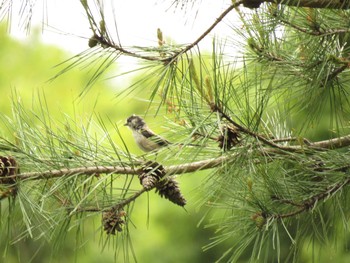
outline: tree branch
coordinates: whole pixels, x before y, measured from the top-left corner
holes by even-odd
[[[276,144],[273,140],[270,140],[246,128],[237,123],[228,115],[227,115],[221,107],[214,104],[211,105],[212,112],[213,111],[215,111],[219,113],[219,114],[242,132],[251,136],[257,139],[263,143],[271,147],[286,151],[293,152],[301,149],[300,147],[294,148],[296,147],[287,147]]]
[[[260,4],[264,2],[271,2],[276,3],[276,0],[241,0],[235,2],[226,9],[205,32],[201,35],[192,43],[188,45],[176,52],[167,57],[161,56],[153,56],[143,55],[133,51],[124,48],[120,45],[114,43],[112,39],[108,36],[107,31],[97,28],[99,23],[97,23],[92,15],[90,10],[87,5],[87,3],[83,4],[88,17],[91,28],[94,34],[92,38],[91,37],[92,42],[98,43],[104,48],[109,47],[124,55],[150,61],[158,61],[167,64],[174,62],[178,57],[187,52],[200,43],[218,24],[222,21],[224,17],[234,9],[243,4],[244,6],[253,7],[259,7]],[[289,5],[293,6],[308,7],[333,8],[341,8],[343,9],[350,8],[350,0],[294,0],[288,1],[278,0],[277,3]]]
[[[150,190],[151,189],[142,188],[127,198],[123,199],[112,206],[104,207],[98,208],[100,207],[83,207],[67,208],[67,211],[68,209],[70,215],[78,213],[87,212],[101,212],[106,211],[112,209],[119,210],[123,208],[125,206],[136,200],[136,199],[144,193]]]
[[[107,174],[124,174],[133,175],[137,174],[137,170],[134,168],[123,166],[94,166],[92,167],[85,167],[69,168],[65,168],[40,172],[31,172],[18,174],[17,177],[22,180],[31,179],[31,180],[55,178],[65,176],[70,176],[83,174],[84,175]],[[11,178],[12,176],[7,177]]]
[[[87,167],[67,168],[37,172],[32,172],[22,173],[15,175],[5,177],[23,180],[34,180],[55,178],[64,176],[85,175],[92,175],[105,173],[106,174],[117,174],[138,175],[138,169],[134,167],[122,166],[95,166],[91,167]],[[224,155],[219,157],[183,164],[164,167],[165,173],[168,175],[172,175],[188,173],[203,170],[211,169],[221,165],[223,163],[232,159],[237,156],[237,153],[233,153],[228,155]],[[325,150],[330,149],[336,149],[350,146],[350,135],[316,142],[311,142],[305,139],[309,144],[302,145],[288,146],[288,149],[293,149],[293,151],[304,151],[307,149]],[[261,154],[274,154],[278,153],[277,150],[285,151],[286,147],[282,146],[279,148],[274,148],[275,143],[272,144],[272,149],[267,147],[260,149]]]
[[[262,3],[267,2],[278,4],[283,4],[289,6],[301,7],[318,8],[340,9],[349,9],[350,7],[350,1],[348,0],[244,0],[244,1],[243,5],[250,8],[258,8]]]
[[[215,21],[209,28],[192,43],[186,46],[182,49],[176,52],[172,55],[168,57],[164,58],[163,56],[147,56],[138,54],[129,50],[125,49],[119,45],[115,44],[110,38],[100,34],[100,30],[96,30],[92,28],[94,35],[91,39],[97,41],[101,46],[105,48],[107,47],[112,48],[121,53],[125,55],[142,59],[152,61],[158,61],[162,62],[166,64],[170,63],[175,60],[179,56],[187,52],[191,49],[197,45],[221,22],[223,18],[235,8],[242,4],[243,4],[244,0],[241,0],[234,3],[227,8]],[[91,15],[87,14],[89,19],[89,20],[94,18]],[[97,25],[97,24],[94,20],[92,24],[90,20],[90,24]]]
[[[88,175],[103,174],[117,174],[134,175],[138,175],[138,169],[130,167],[108,166],[95,166],[91,167],[66,168],[54,170],[50,170],[41,172],[33,172],[21,173],[16,175],[10,176],[5,177],[9,179],[11,178],[23,180],[33,180],[48,179],[66,176]],[[195,172],[196,171],[214,168],[237,155],[235,153],[230,155],[221,156],[219,157],[185,164],[169,166],[164,168],[167,175],[171,175],[187,173]]]
[[[324,191],[309,198],[305,200],[300,204],[300,208],[297,209],[291,212],[283,214],[277,214],[270,216],[273,218],[280,219],[285,218],[292,217],[313,208],[318,202],[324,199],[340,190],[350,183],[350,178],[348,178],[343,181],[336,184],[335,185],[328,188]]]
[[[327,76],[326,77],[321,83],[324,83],[324,85],[328,82],[333,80],[334,79],[341,73],[347,69],[349,67],[347,63],[345,63],[345,64],[337,68]]]
[[[291,22],[279,16],[275,13],[273,11],[272,16],[274,17],[280,21],[284,24],[300,32],[314,36],[316,36],[320,37],[334,34],[338,34],[349,33],[350,31],[350,29],[346,28],[332,28],[325,30],[319,31],[321,30],[311,30],[307,28],[304,28],[294,24]]]
[[[198,39],[192,43],[187,46],[182,50],[176,54],[175,55],[172,59],[184,53],[185,53],[191,49],[195,46],[211,32],[222,20],[227,14],[240,5],[244,3],[244,0],[242,0],[236,2],[227,8],[216,20]]]
[[[345,147],[350,146],[350,135],[346,135],[346,136],[335,138],[327,140],[320,141],[311,143],[310,146],[318,148],[329,149],[334,149],[341,148]]]

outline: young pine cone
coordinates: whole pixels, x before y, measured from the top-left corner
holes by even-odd
[[[117,209],[112,208],[108,210],[103,212],[102,213],[102,221],[103,227],[107,234],[110,234],[115,235],[116,231],[119,232],[123,231],[122,230],[122,225],[125,224],[125,221],[121,218],[126,215],[125,211],[121,210],[117,210]]]
[[[139,176],[140,182],[143,187],[148,190],[154,188],[161,178],[165,175],[165,171],[163,166],[156,162],[150,161],[149,161],[142,165],[142,166],[139,171]]]
[[[156,192],[162,197],[164,197],[170,201],[180,206],[184,206],[186,205],[186,201],[182,194],[181,193],[177,182],[172,178],[168,177],[161,181],[156,185]]]
[[[225,125],[222,130],[222,135],[220,135],[217,139],[217,140],[219,143],[219,147],[225,151],[229,150],[240,142],[240,136],[239,132],[237,128],[233,126]]]

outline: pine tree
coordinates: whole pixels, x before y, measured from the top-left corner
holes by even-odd
[[[45,111],[28,113],[19,102],[13,101],[14,117],[2,119],[16,139],[0,138],[0,170],[1,196],[15,206],[22,206],[25,233],[30,236],[45,225],[54,222],[82,221],[92,213],[101,213],[101,228],[105,235],[122,236],[116,241],[129,244],[128,228],[134,204],[145,193],[154,190],[171,202],[184,207],[187,202],[176,179],[178,175],[196,174],[204,170],[209,173],[203,192],[202,206],[213,216],[208,219],[208,227],[214,228],[216,233],[204,250],[220,245],[228,248],[217,261],[232,262],[247,258],[253,262],[301,262],[302,251],[310,248],[315,255],[331,250],[346,251],[349,216],[349,127],[349,51],[350,0],[287,1],[251,0],[232,1],[207,30],[192,43],[187,45],[168,45],[160,28],[154,33],[159,45],[155,47],[123,47],[105,19],[107,15],[102,1],[96,1],[97,5],[81,0],[82,8],[85,12],[91,28],[91,35],[87,43],[90,50],[72,58],[57,77],[73,67],[84,63],[99,64],[98,68],[92,75],[88,87],[92,86],[102,73],[122,55],[139,59],[151,69],[140,85],[136,84],[119,96],[127,96],[136,90],[147,87],[150,95],[150,112],[164,113],[165,125],[173,130],[166,139],[180,143],[140,157],[131,153],[126,145],[117,145],[111,137],[104,121],[100,117],[95,124],[99,137],[69,120],[63,126],[51,120]],[[215,39],[209,59],[199,51],[199,43],[232,12],[239,15],[241,24],[232,26],[232,37],[224,40]],[[173,1],[175,8],[190,8],[191,0]],[[236,46],[237,54],[228,53]],[[38,119],[40,124],[33,123],[33,119]],[[120,140],[125,141],[119,132]],[[313,260],[319,262],[317,255]]]

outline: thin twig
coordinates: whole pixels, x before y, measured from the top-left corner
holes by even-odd
[[[150,188],[142,188],[142,189],[138,191],[131,196],[123,200],[112,207],[114,209],[118,210],[122,208],[135,200],[141,195],[146,192],[150,190]],[[156,186],[152,187],[153,188]]]
[[[327,75],[325,79],[320,82],[324,84],[324,85],[328,82],[333,80],[335,78],[341,73],[346,70],[349,66],[348,63],[343,63],[345,64],[335,69],[331,74]]]
[[[271,199],[274,200],[278,201],[280,203],[287,204],[298,207],[302,207],[303,205],[292,200],[286,199],[282,199],[277,196],[272,196]]]
[[[289,26],[294,29],[300,32],[314,36],[318,36],[321,37],[330,35],[335,34],[340,34],[349,33],[350,31],[349,29],[342,28],[334,29],[330,29],[322,31],[316,30],[317,31],[311,30],[309,30],[306,28],[301,27],[292,23],[291,22],[280,17],[275,13],[274,13],[271,15],[280,21],[284,24]]]
[[[115,205],[106,207],[100,207],[102,208],[96,207],[83,207],[69,208],[68,210],[70,215],[78,213],[87,212],[101,212],[106,211],[112,209],[119,210],[134,201],[140,196],[147,191],[151,190],[149,189],[143,188],[139,190],[132,195],[116,203]]]
[[[305,138],[293,137],[288,137],[284,138],[279,138],[273,139],[271,140],[275,143],[286,142],[290,142],[294,141],[295,142],[299,142],[300,144],[301,140],[305,145],[310,145],[313,143],[309,141],[309,140]]]
[[[181,54],[185,53],[191,49],[195,46],[209,34],[222,20],[225,16],[240,5],[244,3],[244,0],[242,0],[236,2],[227,8],[216,20],[198,39],[184,48],[184,49],[177,53],[173,58],[174,58]]]
[[[288,213],[281,214],[277,214],[270,216],[273,218],[279,219],[292,217],[299,214],[309,210],[313,208],[318,202],[325,199],[343,188],[350,183],[350,178],[347,178],[347,179],[341,182],[340,182],[333,186],[328,188],[323,192],[317,194],[307,199],[300,203],[300,208],[295,210]]]
[[[113,43],[108,36],[107,40],[106,37],[102,35],[97,35],[96,30],[92,29],[94,33],[93,38],[100,43],[101,47],[107,47],[112,48],[121,53],[125,55],[142,59],[152,61],[158,61],[163,62],[167,64],[175,60],[179,56],[187,52],[191,49],[197,45],[221,22],[224,17],[234,9],[240,5],[243,4],[244,0],[236,2],[229,6],[215,21],[212,25],[193,42],[177,52],[176,52],[171,56],[166,58],[162,57],[154,56],[147,56],[138,54]],[[88,15],[89,18],[93,19],[92,17]]]

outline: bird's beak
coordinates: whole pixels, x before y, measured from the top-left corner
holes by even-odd
[[[125,123],[124,126],[128,126],[128,123]]]

